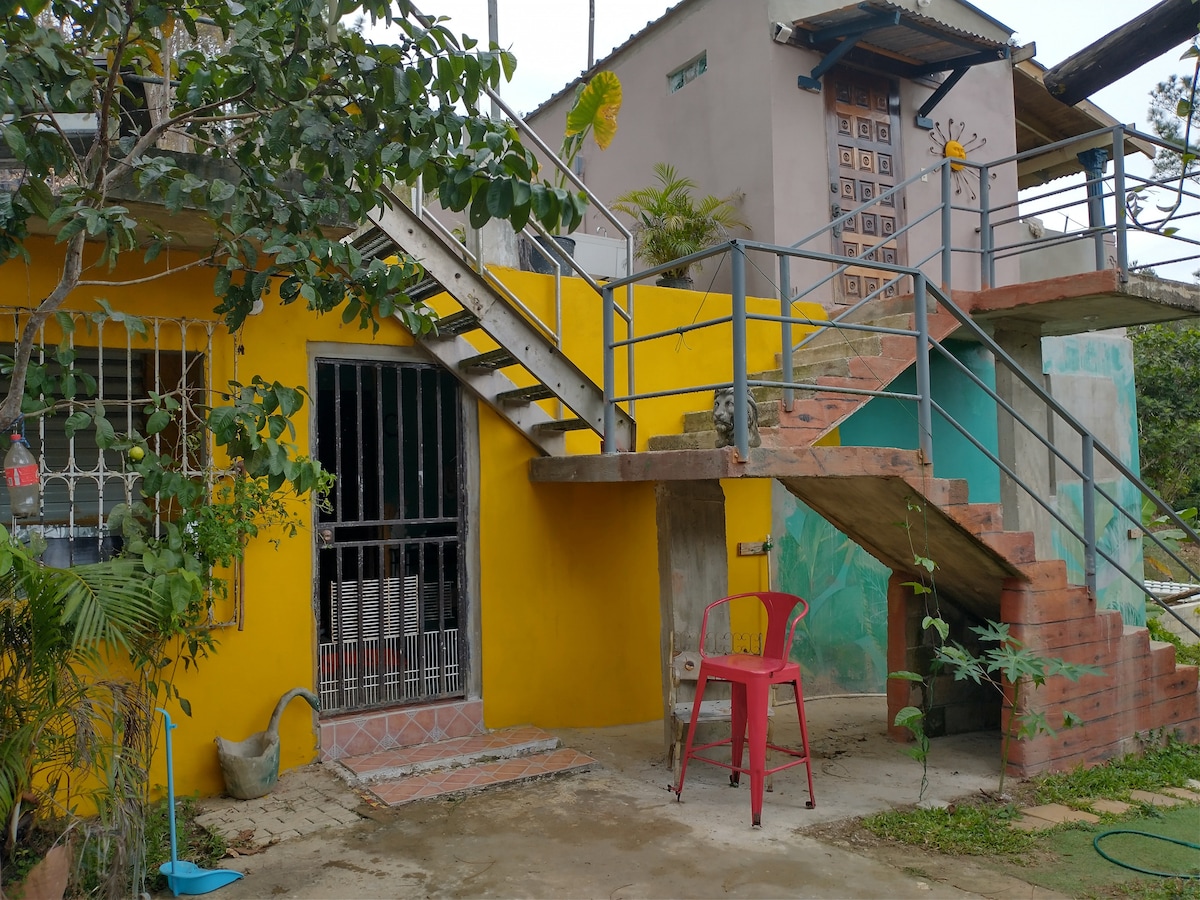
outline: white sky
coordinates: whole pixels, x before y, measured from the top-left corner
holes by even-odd
[[[586,68],[589,0],[498,0],[499,43],[516,54],[519,66],[513,82],[502,87],[502,96],[518,113],[530,111]],[[1050,67],[1156,4],[1159,0],[973,0],[975,5],[1016,31],[1014,37],[1020,44],[1036,41],[1038,62]],[[1146,128],[1147,92],[1166,76],[1192,68],[1178,59],[1185,48],[1180,45],[1090,98],[1120,121]],[[673,4],[662,0],[596,0],[595,58],[601,59]],[[424,0],[419,4],[426,13],[449,17],[451,30],[487,41],[487,0]]]

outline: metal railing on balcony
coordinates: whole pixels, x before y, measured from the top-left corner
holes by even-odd
[[[1097,539],[1097,508],[1108,505],[1132,534],[1138,534],[1193,581],[1200,582],[1200,575],[1178,553],[1172,542],[1160,539],[1142,519],[1142,504],[1194,542],[1200,538],[1116,453],[1108,448],[977,324],[949,300],[956,253],[976,257],[981,286],[996,286],[996,260],[1074,241],[1094,242],[1097,268],[1116,268],[1125,282],[1133,270],[1200,259],[1200,242],[1179,234],[1164,224],[1166,217],[1141,222],[1132,208],[1140,194],[1173,182],[1129,174],[1124,166],[1124,146],[1130,137],[1171,150],[1169,143],[1118,125],[1076,138],[1093,150],[1098,138],[1108,138],[1115,166],[1111,175],[1095,174],[1086,182],[1086,198],[1070,200],[1068,192],[1081,190],[1077,184],[1002,205],[991,206],[988,185],[995,169],[1073,146],[1068,141],[984,163],[944,159],[894,187],[890,194],[935,174],[941,186],[941,198],[906,224],[906,231],[937,223],[936,249],[910,265],[887,263],[876,256],[883,240],[850,258],[811,247],[840,223],[878,203],[882,196],[851,210],[789,247],[737,240],[610,282],[604,288],[605,394],[609,406],[668,396],[733,388],[733,441],[741,459],[749,456],[748,391],[753,388],[780,388],[786,409],[791,409],[794,392],[892,398],[913,407],[917,446],[925,464],[935,463],[934,418],[944,420],[1082,547],[1082,578],[1094,596],[1100,562],[1200,637],[1200,632],[1144,587],[1143,577]],[[1081,526],[1074,525],[1015,468],[935,400],[930,383],[930,360],[943,357],[995,404],[997,415],[1008,415],[1080,482],[1082,494]],[[817,331],[832,329],[909,337],[912,341],[916,388],[912,391],[858,389],[793,380],[793,355],[804,342],[793,343],[792,330],[798,327]],[[618,338],[616,291],[667,269],[727,254],[730,259],[733,287],[730,313],[670,329]],[[643,344],[718,326],[731,328],[730,379],[617,395],[615,353],[633,353]],[[1009,370],[1045,409],[1042,421],[1060,421],[1074,446],[1045,434],[929,333],[929,305],[943,307],[958,321],[960,332],[990,355],[997,369]],[[866,263],[883,274],[881,286],[835,320],[814,319],[796,314],[796,303],[814,295],[851,266]],[[1027,215],[1082,205],[1091,213],[1087,226],[1041,240],[998,242],[997,234]],[[889,328],[851,321],[853,312],[891,286],[912,286],[913,328]],[[749,323],[763,323],[778,329],[780,379],[751,378],[745,341]],[[747,311],[746,270],[756,256],[770,259],[757,270],[778,272],[779,314]],[[955,203],[951,177],[957,164],[969,164],[979,170],[978,206]],[[1135,232],[1172,247],[1161,256],[1129,264],[1129,232]],[[977,247],[953,245],[954,214],[978,217]],[[797,289],[792,287],[792,260],[828,265],[826,273]],[[1137,504],[1126,503],[1096,477],[1101,465],[1141,497]],[[1200,198],[1176,177],[1178,198]],[[932,284],[928,265],[935,265],[944,291]],[[1114,210],[1109,223],[1102,211],[1106,203]],[[1171,215],[1177,219],[1195,214],[1177,209]],[[605,442],[604,452],[617,451],[612,442]]]

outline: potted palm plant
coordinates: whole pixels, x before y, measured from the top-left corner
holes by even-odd
[[[622,101],[621,83],[615,73],[605,70],[596,73],[586,84],[581,82],[577,88],[574,100],[567,115],[564,136],[557,156],[573,172],[577,158],[591,136],[599,150],[605,150],[611,143],[617,131],[617,118]],[[543,254],[535,251],[530,254],[530,267],[533,271],[548,274],[553,272],[553,267]],[[571,269],[564,257],[539,238],[539,243],[559,260],[563,274],[571,274]],[[564,236],[556,236],[555,240],[569,256],[575,250],[575,240]],[[554,187],[559,190],[570,190],[566,174],[559,170],[553,182]],[[564,212],[562,218],[565,223],[572,218]],[[578,212],[574,217],[578,225]]]
[[[710,194],[697,200],[692,194],[698,185],[691,179],[680,175],[672,164],[659,162],[653,168],[657,184],[629,191],[618,197],[612,208],[631,217],[636,257],[653,268],[710,247],[726,236],[731,229],[748,226],[738,217],[735,196],[720,198]],[[668,269],[661,274],[656,283],[662,286],[691,289],[693,285],[691,273],[694,263]]]

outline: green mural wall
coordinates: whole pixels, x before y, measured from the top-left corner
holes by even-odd
[[[806,695],[842,692],[883,692],[886,680],[887,583],[890,571],[776,482],[773,492],[773,533],[778,535],[773,557],[775,564],[774,582],[780,589],[808,600],[810,612],[797,631],[793,655],[804,667]]]
[[[1085,422],[1103,443],[1136,472],[1140,472],[1137,442],[1136,399],[1133,371],[1132,346],[1122,334],[1093,334],[1042,339],[1043,361],[1054,395]],[[1100,497],[1096,505],[1097,547],[1136,577],[1143,573],[1142,543],[1127,536],[1133,521],[1140,521],[1141,493],[1124,478],[1106,477],[1103,465],[1098,465],[1096,475],[1099,486],[1116,504]],[[1146,619],[1144,594],[1101,556],[1097,561],[1097,603],[1100,608],[1120,610],[1126,625],[1144,625]],[[1077,531],[1082,532],[1082,481],[1061,463],[1056,472],[1055,506],[1058,513]],[[1083,545],[1068,529],[1055,521],[1053,537],[1056,554],[1067,562],[1068,578],[1075,584],[1084,584]]]

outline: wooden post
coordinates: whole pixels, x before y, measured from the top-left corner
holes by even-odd
[[[1155,6],[1047,71],[1043,82],[1049,92],[1064,104],[1073,105],[1131,72],[1143,64],[1191,38],[1200,26],[1200,6],[1196,0],[1163,0]]]

